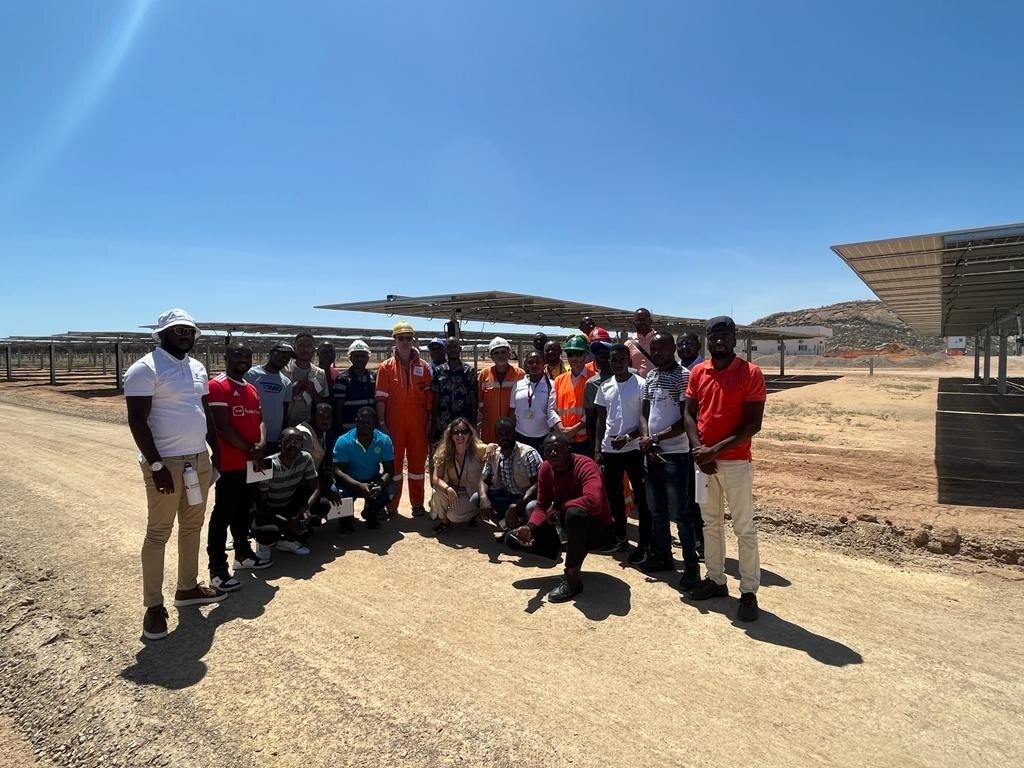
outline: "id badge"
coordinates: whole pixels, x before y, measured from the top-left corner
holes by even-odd
[[[532,409],[528,409],[524,411],[524,417],[528,419],[532,419],[534,417],[534,413]]]

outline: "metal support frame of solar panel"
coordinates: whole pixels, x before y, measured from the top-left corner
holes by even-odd
[[[316,305],[318,309],[380,313],[394,316],[421,317],[446,321],[456,317],[463,322],[473,321],[571,329],[585,316],[591,317],[597,325],[613,330],[632,331],[635,311],[546,297],[499,291],[413,296],[388,295],[385,299],[322,305]],[[687,332],[704,335],[706,320],[659,314],[652,311],[656,326],[674,333]],[[740,337],[781,340],[805,338],[805,334],[788,332],[779,329],[740,325],[737,332]]]

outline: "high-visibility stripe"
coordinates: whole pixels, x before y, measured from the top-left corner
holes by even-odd
[[[367,405],[372,404],[373,400],[368,399],[360,400],[347,400],[346,398],[345,405],[352,405],[356,406],[361,405]]]
[[[584,413],[584,409],[581,407],[570,407],[568,408],[560,408],[556,409],[559,416],[568,415],[581,415]]]
[[[375,397],[383,399],[387,398],[390,394],[386,391],[380,390],[375,390]]]
[[[406,477],[411,480],[423,480],[426,476],[423,474],[406,473]]]

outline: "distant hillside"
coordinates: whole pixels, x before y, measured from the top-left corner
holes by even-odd
[[[826,351],[833,352],[844,350],[878,349],[884,345],[897,344],[925,352],[941,351],[946,347],[943,338],[919,336],[879,300],[843,302],[823,307],[780,312],[755,320],[752,324],[773,327],[816,325],[831,327],[834,335],[826,344]]]

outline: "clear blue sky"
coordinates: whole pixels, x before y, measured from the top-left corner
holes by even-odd
[[[207,320],[384,326],[387,318],[311,309],[314,304],[427,293],[501,289],[696,317],[732,311],[740,322],[774,311],[871,296],[828,247],[836,243],[1024,220],[1024,55],[1019,41],[1024,5],[1006,2],[581,2],[171,2],[36,0],[5,5],[0,38],[0,250],[4,279],[0,335],[133,328],[178,305]]]

